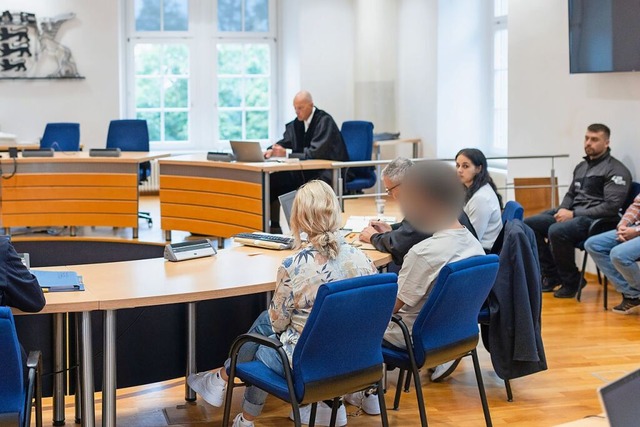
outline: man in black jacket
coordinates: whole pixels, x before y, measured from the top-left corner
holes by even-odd
[[[7,237],[4,236],[0,238],[0,306],[7,306],[14,307],[25,312],[39,312],[45,306],[46,302],[43,292],[35,276],[31,274],[24,264]]]
[[[580,286],[584,286],[575,262],[575,246],[587,238],[590,225],[596,218],[615,217],[626,199],[631,185],[631,174],[625,166],[611,155],[609,145],[610,131],[607,126],[600,124],[592,124],[587,129],[584,142],[585,158],[574,170],[572,183],[561,204],[558,209],[552,209],[526,219],[525,223],[535,231],[543,279],[542,292],[553,292],[557,286],[562,285],[553,295],[558,298],[571,298],[575,296]]]
[[[402,264],[404,257],[414,245],[432,236],[417,230],[404,218],[400,223],[390,225],[381,221],[372,221],[360,234],[360,240],[366,243],[370,243],[379,251],[391,254],[394,262],[399,268]],[[389,196],[394,199],[398,199],[401,189],[402,180],[409,169],[414,163],[410,160],[399,156],[383,169],[381,178]],[[462,212],[458,221],[476,237],[476,233],[466,213]]]
[[[296,119],[287,124],[282,139],[267,150],[265,157],[285,157],[287,148],[292,151],[289,156],[303,160],[312,159],[343,161],[349,160],[347,150],[339,128],[331,116],[326,112],[315,107],[311,94],[306,91],[300,91],[294,98],[293,103],[296,115]],[[279,209],[278,196],[294,190],[304,183],[314,179],[321,179],[331,184],[332,174],[329,170],[281,172],[271,174],[270,187],[270,197],[272,205],[271,225],[273,229],[279,227],[278,218]]]

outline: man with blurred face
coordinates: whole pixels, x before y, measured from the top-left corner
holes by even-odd
[[[296,119],[287,124],[282,139],[268,149],[265,154],[265,158],[278,157],[286,157],[287,150],[291,150],[289,157],[297,158],[302,160],[311,159],[317,159],[341,161],[348,161],[348,156],[345,144],[339,129],[332,117],[324,111],[315,107],[311,94],[306,91],[300,91],[294,98],[293,103]],[[316,170],[312,171],[281,172],[272,174],[270,183],[271,187],[272,219],[271,226],[275,229],[279,228],[278,218],[279,208],[278,196],[294,190],[306,182],[315,179],[321,179],[331,184],[332,175],[331,171]]]
[[[535,231],[543,279],[542,292],[554,292],[555,298],[573,298],[581,287],[586,284],[575,263],[575,248],[577,244],[584,241],[588,236],[589,228],[595,219],[609,217],[616,217],[628,194],[631,182],[631,175],[628,169],[610,154],[609,142],[610,138],[610,129],[602,124],[592,124],[587,129],[584,141],[585,156],[583,161],[577,165],[573,173],[573,180],[559,208],[549,210],[525,219],[525,223]]]

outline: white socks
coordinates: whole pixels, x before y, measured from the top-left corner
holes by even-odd
[[[236,419],[238,421],[238,425],[242,427],[254,427],[254,422],[252,421],[245,420],[241,413],[240,413]]]

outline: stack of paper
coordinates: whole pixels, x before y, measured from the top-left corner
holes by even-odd
[[[368,226],[370,221],[379,221],[386,222],[391,224],[396,222],[396,218],[389,216],[350,216],[347,221],[343,228],[345,230],[349,230],[352,232],[359,233]]]
[[[38,280],[40,287],[46,292],[82,291],[84,290],[84,285],[82,281],[82,277],[76,273],[71,271],[54,271],[32,270],[30,271]]]

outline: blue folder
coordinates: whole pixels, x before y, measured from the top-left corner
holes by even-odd
[[[84,285],[82,281],[82,277],[75,272],[69,271],[54,271],[32,270],[30,271],[38,280],[40,287],[46,292],[82,291],[84,291]]]

